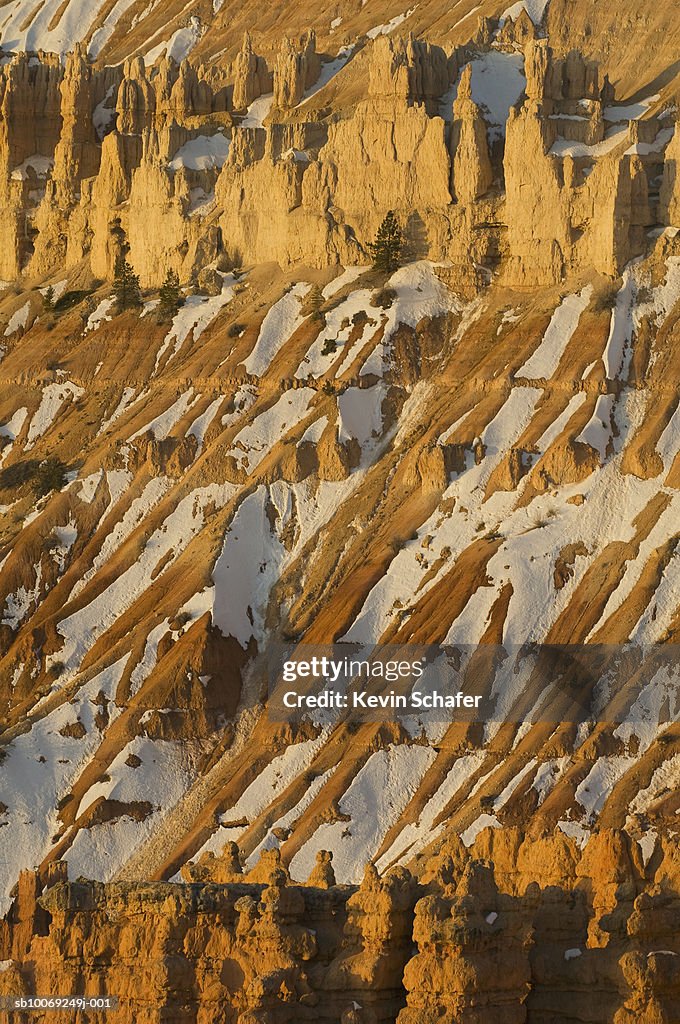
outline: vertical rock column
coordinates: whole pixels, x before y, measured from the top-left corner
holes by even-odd
[[[316,38],[314,32],[310,32],[298,43],[287,38],[283,41],[274,70],[274,105],[281,110],[287,110],[296,107],[303,97],[306,90],[318,80],[321,68],[320,58],[316,51]]]
[[[488,191],[493,181],[493,173],[489,153],[486,123],[478,106],[473,102],[471,89],[472,65],[467,65],[462,74],[457,98],[452,109],[454,117],[451,136],[452,170],[451,193],[459,203],[467,204],[473,202]]]

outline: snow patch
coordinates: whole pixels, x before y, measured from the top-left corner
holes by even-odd
[[[182,168],[196,171],[203,170],[209,170],[222,167],[226,161],[230,150],[230,140],[218,131],[214,136],[200,135],[184,144],[175,154],[168,164],[171,170],[176,171]]]
[[[305,320],[301,310],[301,303],[311,289],[311,285],[301,282],[296,284],[270,308],[263,321],[255,346],[245,361],[245,368],[247,373],[260,376],[266,372],[274,358]]]

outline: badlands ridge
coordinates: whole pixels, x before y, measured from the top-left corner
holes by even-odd
[[[676,645],[680,638],[678,494],[680,487],[680,128],[676,127],[678,15],[638,1],[623,16],[560,0],[503,5],[423,3],[408,11],[382,0],[319,5],[311,23],[298,3],[260,13],[251,3],[131,4],[15,3],[0,6],[0,344],[0,914],[0,992],[105,990],[121,997],[125,1021],[165,1020],[267,1024],[313,1019],[347,1023],[679,1021],[677,811],[680,732],[653,684],[627,721],[458,723],[276,724],[266,715],[267,661],[275,641],[506,646],[511,653],[496,694],[503,709],[524,643]],[[372,270],[367,248],[388,210],[395,210],[406,235],[405,265],[390,275]],[[141,278],[143,306],[116,314],[111,285],[121,251]],[[170,322],[160,322],[157,294],[169,271],[178,273],[186,301]]]

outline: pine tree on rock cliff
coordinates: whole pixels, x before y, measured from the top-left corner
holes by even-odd
[[[113,288],[116,312],[119,314],[128,309],[138,309],[142,304],[139,277],[134,272],[132,267],[122,253],[116,258]]]
[[[54,310],[55,300],[54,289],[50,284],[42,294],[42,305],[44,313],[49,313]]]
[[[369,248],[372,254],[374,269],[386,272],[394,272],[401,264],[403,248],[403,234],[396,217],[393,211],[389,211],[380,226],[374,243],[369,244]]]
[[[305,305],[305,309],[315,322],[324,322],[324,316],[321,310],[325,300],[322,292],[318,285],[314,285],[308,294]]]
[[[60,490],[66,484],[66,467],[60,459],[55,457],[49,457],[42,462],[38,468],[36,479],[36,489],[39,496],[45,496],[49,494],[54,490]]]
[[[180,291],[179,275],[171,268],[167,273],[164,283],[159,292],[160,300],[157,319],[159,323],[167,322],[173,319],[176,314],[183,303]]]

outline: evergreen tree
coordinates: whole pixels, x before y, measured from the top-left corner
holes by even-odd
[[[319,321],[324,321],[324,316],[321,309],[325,301],[321,289],[315,284],[308,294],[306,302],[306,308],[314,320]]]
[[[38,495],[44,496],[55,490],[59,490],[65,485],[66,479],[66,468],[63,462],[59,458],[53,457],[49,457],[41,463],[38,469],[36,479],[36,488]]]
[[[51,313],[54,309],[55,301],[53,288],[50,284],[42,295],[42,303],[44,313]]]
[[[180,291],[180,284],[178,274],[172,270],[168,270],[164,283],[159,292],[160,298],[160,303],[158,309],[158,322],[166,322],[172,320],[182,304],[182,299]]]
[[[119,314],[128,309],[138,309],[142,304],[139,277],[134,272],[132,267],[122,252],[116,259],[113,288],[116,312]]]
[[[403,234],[393,211],[389,211],[383,221],[378,231],[375,242],[368,245],[374,260],[373,266],[377,271],[393,272],[400,267],[403,247]]]

